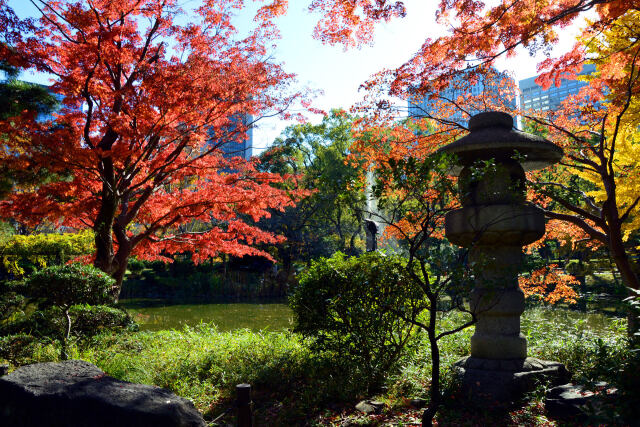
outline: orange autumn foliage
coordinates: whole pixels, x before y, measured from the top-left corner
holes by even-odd
[[[527,298],[536,297],[550,304],[554,304],[560,302],[566,302],[573,305],[576,301],[579,294],[571,287],[580,283],[574,276],[564,273],[556,264],[551,264],[532,272],[530,275],[519,277],[519,285]]]
[[[379,152],[367,155],[383,166],[385,156],[396,156],[411,152],[427,153],[459,137],[471,110],[498,109],[520,116],[545,131],[545,136],[565,150],[563,162],[529,179],[548,218],[553,219],[548,235],[572,240],[572,246],[583,241],[594,247],[607,246],[626,287],[640,289],[640,280],[630,236],[637,233],[640,216],[640,189],[637,185],[639,150],[638,116],[640,109],[640,32],[638,16],[640,0],[500,0],[493,2],[469,0],[442,0],[433,7],[437,22],[447,28],[446,33],[436,38],[424,40],[421,46],[405,63],[394,69],[380,71],[362,86],[370,95],[357,109],[368,112],[369,127],[388,125],[401,113],[392,104],[395,97],[410,102],[413,98],[428,97],[434,109],[423,112],[424,121],[435,127],[433,131],[411,136],[399,143],[410,148],[373,147]],[[487,74],[501,57],[512,58],[520,47],[534,54],[558,44],[560,32],[586,18],[576,42],[567,52],[537,64],[540,75],[536,82],[547,89],[551,84],[559,85],[562,78],[575,79],[585,63],[596,64],[597,70],[580,94],[569,97],[558,111],[538,112],[515,110],[495,99],[484,103],[472,96],[464,96],[470,86]],[[318,37],[328,43],[341,43],[346,46],[370,40],[373,34],[359,35],[362,30],[373,31],[377,22],[400,17],[407,11],[394,0],[316,0],[324,12],[336,18],[320,21]],[[402,14],[389,13],[376,16],[367,10],[394,10],[401,7]],[[453,96],[443,97],[447,89],[455,89]],[[498,90],[505,94],[510,90],[505,87]],[[577,185],[572,176],[582,180]]]
[[[314,36],[326,43],[333,44],[341,43],[351,47],[372,42],[373,32],[375,23],[381,20],[388,21],[395,17],[402,17],[406,12],[402,1],[357,0],[339,1],[313,0],[308,8],[312,11],[321,13],[320,21],[314,30]]]

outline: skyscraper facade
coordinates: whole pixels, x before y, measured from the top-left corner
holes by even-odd
[[[427,96],[410,98],[408,102],[408,114],[410,118],[423,118],[433,116],[442,119],[442,114],[437,111],[440,105],[450,106],[456,110],[446,119],[465,125],[470,116],[496,107],[491,103],[485,103],[481,101],[499,99],[508,107],[515,109],[516,103],[515,96],[507,98],[500,93],[507,87],[515,87],[515,80],[505,73],[492,69],[496,76],[486,80],[480,76],[475,84],[470,85],[464,81],[465,72],[453,81],[452,85],[440,94],[437,99],[431,99]],[[453,105],[450,101],[455,101],[466,113]]]
[[[247,160],[251,159],[253,147],[253,127],[249,125],[253,121],[252,116],[245,114],[236,114],[231,119],[232,124],[226,133],[233,135],[235,132],[236,123],[241,120],[244,126],[248,126],[245,139],[241,141],[231,141],[224,143],[219,147],[225,158],[230,158],[239,156]],[[212,141],[216,140],[215,136],[211,133]]]
[[[534,81],[539,76],[535,76],[519,81],[520,94],[520,105],[523,110],[530,110],[542,112],[550,110],[553,111],[558,109],[560,105],[568,96],[577,94],[581,88],[588,84],[586,81],[562,79],[559,87],[552,85],[549,89],[545,90]],[[586,64],[578,75],[588,75],[593,73],[596,69],[594,65]]]

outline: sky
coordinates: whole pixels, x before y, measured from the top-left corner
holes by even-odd
[[[436,0],[404,0],[408,15],[404,18],[381,24],[377,27],[374,45],[345,51],[341,46],[326,46],[311,37],[318,16],[307,11],[310,0],[290,0],[288,14],[276,20],[282,34],[277,48],[273,53],[273,59],[283,64],[285,71],[297,74],[299,85],[323,92],[315,98],[313,106],[327,111],[339,107],[347,109],[362,97],[362,92],[357,89],[370,76],[383,69],[399,67],[416,52],[427,37],[434,38],[445,33],[445,29],[435,23]],[[254,131],[254,155],[267,148],[289,123],[277,118],[259,120]],[[536,75],[536,64],[544,58],[540,56],[532,58],[525,50],[515,57],[497,64],[499,70],[511,72],[516,81]],[[573,43],[578,29],[577,25],[562,32],[560,42],[551,53],[567,51]],[[15,9],[19,16],[36,16],[36,11],[27,0],[10,0],[8,4]],[[235,23],[242,32],[249,25],[255,3],[246,1],[250,8],[239,15]],[[47,76],[24,73],[22,79],[47,84]],[[197,5],[197,0],[186,0],[185,9]],[[321,116],[310,115],[308,120],[315,122],[321,121]]]

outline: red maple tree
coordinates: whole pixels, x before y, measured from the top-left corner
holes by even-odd
[[[64,98],[54,122],[39,123],[27,114],[0,123],[5,148],[2,161],[13,163],[13,167],[45,169],[59,179],[15,192],[1,203],[1,214],[32,225],[45,220],[61,226],[94,229],[96,248],[94,264],[117,279],[116,298],[131,255],[144,259],[165,259],[170,254],[189,251],[196,263],[222,252],[236,256],[269,254],[255,248],[255,244],[276,242],[280,238],[254,226],[258,219],[269,215],[269,209],[283,209],[296,200],[272,184],[288,178],[256,171],[254,162],[222,155],[225,144],[227,152],[237,150],[255,119],[268,114],[281,113],[301,95],[288,89],[294,77],[267,60],[269,46],[277,35],[272,19],[287,9],[279,0],[262,6],[255,17],[255,28],[242,38],[232,24],[233,14],[243,3],[231,0],[206,0],[194,11],[181,10],[176,0],[150,0],[32,1],[42,16],[20,20],[4,0],[0,0],[0,21],[4,37],[0,53],[7,62],[53,75],[51,90]]]

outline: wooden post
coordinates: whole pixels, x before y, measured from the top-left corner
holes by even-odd
[[[237,427],[253,427],[253,420],[251,394],[251,384],[239,384],[236,386],[237,400]]]

